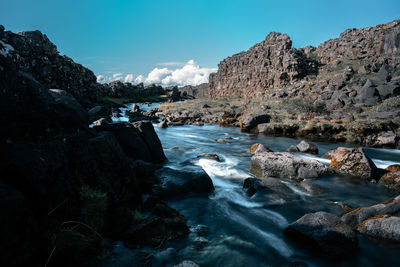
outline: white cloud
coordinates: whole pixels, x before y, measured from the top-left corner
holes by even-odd
[[[148,84],[155,83],[160,83],[162,79],[164,79],[167,75],[172,73],[172,71],[167,68],[154,68],[147,76],[144,82]]]
[[[136,77],[135,82],[136,84],[143,83],[144,82],[146,78],[142,75],[140,75]]]
[[[120,80],[120,82],[123,78],[123,77],[122,73],[116,73],[112,75],[112,81]]]
[[[134,79],[134,78],[133,74],[127,74],[124,79],[124,82],[127,82],[132,83]]]
[[[214,72],[218,69],[214,68],[202,68],[193,61],[195,60],[189,60],[182,68],[172,71],[171,74],[162,79],[161,82],[164,85],[197,85],[203,83],[208,82],[208,78],[210,73]]]
[[[97,82],[101,83],[105,82],[105,77],[102,75],[98,75],[97,78]]]
[[[97,81],[102,83],[107,82],[118,80],[137,84],[141,83],[148,84],[154,83],[156,84],[160,84],[164,86],[176,85],[180,86],[187,85],[196,85],[208,82],[209,74],[217,71],[217,68],[208,68],[200,67],[194,60],[190,60],[186,63],[174,62],[170,62],[160,63],[156,65],[161,65],[176,66],[181,65],[182,67],[173,69],[175,68],[170,69],[166,67],[162,68],[155,68],[146,75],[148,76],[138,75],[135,79],[133,74],[114,73],[112,76],[113,77],[101,75],[97,76]]]

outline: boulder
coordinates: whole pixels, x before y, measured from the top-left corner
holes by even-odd
[[[376,238],[382,240],[387,240],[400,242],[400,217],[387,215],[379,215],[368,219],[364,221],[359,225],[358,230],[361,233],[370,237]]]
[[[306,247],[316,254],[319,254],[333,260],[338,260],[351,255],[358,249],[358,240],[355,232],[335,215],[325,212],[317,212],[315,213],[310,213],[305,215],[290,225],[285,230],[285,234],[294,240],[300,245]]]
[[[380,184],[390,189],[396,190],[400,191],[400,171],[396,171],[398,172],[389,172],[387,173],[379,179],[379,184]]]
[[[337,172],[344,175],[348,175],[358,177],[367,180],[377,178],[378,174],[378,170],[376,166],[368,156],[367,157],[362,148],[352,148],[340,147],[335,150],[332,154],[331,162],[329,167],[333,169]]]
[[[138,121],[131,124],[139,131],[140,135],[146,144],[151,154],[152,159],[153,163],[161,163],[165,161],[166,159],[161,143],[157,135],[151,122],[149,121]]]
[[[249,131],[254,128],[259,124],[264,123],[268,123],[270,120],[270,115],[266,114],[250,114],[243,118],[240,123],[240,127],[242,131]]]
[[[318,149],[316,145],[312,143],[309,143],[303,140],[295,147],[297,147],[299,152],[313,154],[318,154]]]
[[[261,152],[263,153],[258,153],[252,156],[250,164],[250,172],[258,178],[269,177],[274,177],[294,179],[315,178],[320,176],[332,174],[332,171],[326,166],[316,160],[301,158],[287,152]]]
[[[224,139],[220,138],[221,139],[217,139],[216,142],[220,144],[226,144],[227,143]]]
[[[388,200],[382,203],[367,207],[363,207],[357,208],[346,214],[342,216],[341,220],[347,224],[353,229],[357,229],[362,222],[369,219],[379,215],[380,216],[385,215],[400,216],[400,195],[396,197]]]
[[[214,187],[211,178],[207,174],[201,167],[197,166],[192,166],[190,167],[186,167],[179,170],[175,170],[167,167],[162,168],[156,171],[156,176],[160,182],[153,187],[153,194],[154,194],[163,198],[168,198],[181,197],[190,194],[207,194],[213,191]]]
[[[254,144],[250,147],[249,152],[250,154],[254,154],[262,152],[273,152],[272,150],[266,147],[263,144],[257,143],[255,144]]]
[[[373,106],[377,104],[381,99],[379,92],[376,88],[376,86],[370,81],[372,80],[368,80],[362,88],[357,91],[357,101],[364,104],[368,106]]]
[[[288,147],[290,148],[287,149],[287,152],[299,152],[299,148],[298,150],[297,146],[292,145]]]
[[[135,160],[142,160],[148,162],[153,162],[153,158],[150,150],[147,144],[144,140],[139,132],[136,127],[129,123],[113,123],[115,124],[102,125],[98,127],[95,127],[96,130],[101,131],[105,131],[110,132],[117,138],[118,142],[127,156],[128,156]],[[156,160],[154,163],[158,163]]]

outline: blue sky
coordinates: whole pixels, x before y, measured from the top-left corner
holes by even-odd
[[[187,72],[194,73],[199,70],[200,74],[194,81],[201,81],[202,77],[215,69],[220,61],[226,57],[249,48],[256,43],[262,41],[269,32],[274,31],[286,33],[292,38],[294,46],[299,48],[308,45],[316,45],[328,39],[338,37],[345,29],[372,26],[400,18],[400,0],[360,1],[305,1],[215,0],[159,0],[136,1],[74,0],[65,1],[45,0],[0,0],[0,21],[8,30],[17,31],[38,29],[47,35],[57,46],[60,52],[69,56],[76,61],[92,69],[96,75],[102,75],[108,79],[114,74],[122,73],[114,77],[124,79],[131,73],[134,80],[140,74],[147,78],[148,73],[155,69],[164,70],[153,73],[154,79],[174,75],[173,81],[186,78]],[[173,73],[174,69],[186,68],[182,73]]]

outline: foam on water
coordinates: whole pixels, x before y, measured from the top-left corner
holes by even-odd
[[[286,181],[283,181],[281,182],[288,186],[289,188],[290,189],[295,193],[301,196],[313,196],[309,193],[305,192],[301,190],[291,183]]]
[[[237,158],[229,157],[224,157],[220,155],[220,158],[222,158],[225,160],[222,162],[218,162],[214,160],[201,158],[196,164],[202,167],[207,173],[211,178],[222,177],[226,178],[243,179],[248,178],[250,175],[242,170],[236,168],[233,166],[237,166],[237,165],[239,161]]]

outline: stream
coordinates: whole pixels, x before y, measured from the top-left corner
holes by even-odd
[[[341,216],[345,212],[336,202],[345,202],[349,207],[369,206],[386,200],[396,195],[380,185],[349,178],[334,176],[323,177],[313,180],[313,190],[307,191],[295,182],[283,179],[284,183],[291,189],[291,193],[279,193],[272,191],[258,192],[250,198],[243,189],[243,180],[249,177],[250,155],[247,151],[253,143],[261,143],[274,151],[285,151],[289,146],[298,144],[300,140],[292,138],[271,137],[240,132],[238,128],[209,125],[199,126],[185,125],[162,129],[155,128],[168,159],[165,166],[176,169],[192,164],[201,166],[211,178],[216,190],[207,197],[190,197],[169,202],[169,205],[188,218],[188,226],[205,225],[209,228],[208,243],[202,250],[184,246],[186,242],[179,241],[182,248],[178,252],[173,262],[161,262],[160,265],[168,266],[186,259],[192,260],[202,266],[283,266],[291,262],[298,261],[306,262],[310,266],[330,266],[329,262],[311,255],[300,247],[284,237],[283,230],[291,223],[307,213],[321,211],[326,211]],[[385,243],[370,239],[358,234],[360,250],[353,257],[336,262],[331,266],[400,266],[400,245]],[[365,148],[366,153],[380,169],[395,163],[400,164],[400,150]],[[301,157],[313,158],[329,165],[329,160],[321,158],[325,153],[340,146],[352,147],[348,144],[314,142],[319,148],[319,155],[295,154]],[[222,160],[221,162],[196,157],[205,152],[217,153]],[[228,144],[219,144],[209,139],[225,139]]]

